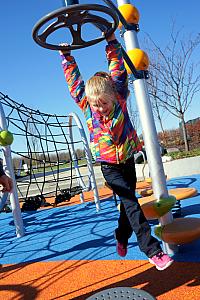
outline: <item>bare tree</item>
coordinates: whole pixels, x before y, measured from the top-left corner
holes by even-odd
[[[162,49],[153,41],[148,34],[148,46],[150,42],[152,46],[147,50],[150,57],[150,68],[149,68],[151,80],[149,80],[149,91],[153,106],[158,108],[158,110],[162,107],[179,119],[182,127],[182,132],[185,145],[185,150],[188,151],[189,147],[185,122],[185,113],[190,105],[196,93],[198,93],[200,89],[200,76],[198,71],[197,73],[197,67],[199,63],[192,60],[194,52],[200,43],[200,33],[195,37],[189,36],[186,38],[180,35],[182,30],[174,30],[174,22],[173,24],[169,41],[166,47]]]
[[[166,109],[164,106],[160,105],[160,100],[159,100],[162,96],[161,94],[159,97],[159,93],[158,84],[159,84],[158,77],[156,73],[156,68],[154,71],[154,76],[150,76],[149,79],[149,85],[151,86],[150,91],[150,95],[152,107],[154,117],[157,119],[161,129],[165,145],[166,143],[166,136],[164,126],[163,124],[164,116],[166,113]]]
[[[138,132],[140,128],[140,124],[139,113],[137,109],[136,105],[134,105],[135,102],[133,101],[131,93],[130,94],[127,101],[127,105],[130,119],[136,132]],[[130,86],[130,90],[133,90],[133,88],[131,84]]]

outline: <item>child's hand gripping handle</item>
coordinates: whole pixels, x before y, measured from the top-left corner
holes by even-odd
[[[67,48],[69,45],[66,43],[62,43],[58,45],[63,46],[67,47],[66,48],[66,51],[65,49],[61,50],[59,50],[60,55],[69,56],[71,55],[71,51],[68,49]]]

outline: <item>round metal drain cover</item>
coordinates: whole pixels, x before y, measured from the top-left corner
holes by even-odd
[[[117,288],[112,288],[104,290],[93,295],[86,299],[87,300],[115,300],[120,299],[127,300],[125,299],[132,300],[153,300],[157,299],[155,298],[145,291],[144,290],[126,287],[115,287]]]

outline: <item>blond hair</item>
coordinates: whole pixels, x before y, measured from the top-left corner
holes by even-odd
[[[114,86],[111,78],[109,74],[105,72],[98,72],[93,76],[86,82],[85,91],[88,101],[96,102],[100,101],[100,99],[111,101],[114,103],[116,100],[116,94]]]

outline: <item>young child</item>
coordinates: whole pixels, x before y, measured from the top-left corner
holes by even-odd
[[[128,240],[134,231],[136,235],[140,250],[146,254],[149,259],[150,263],[154,264],[158,270],[163,270],[172,264],[173,260],[167,255],[162,252],[159,241],[152,236],[150,227],[142,211],[135,195],[136,183],[136,178],[134,158],[134,154],[142,148],[136,133],[129,118],[126,100],[129,94],[127,73],[123,62],[121,46],[113,33],[107,40],[106,52],[110,74],[103,72],[98,72],[87,81],[85,86],[74,58],[68,51],[60,52],[62,59],[62,65],[71,96],[79,106],[84,113],[89,131],[90,135],[90,143],[92,155],[96,158],[96,161],[101,162],[101,169],[105,179],[108,184],[119,197],[121,202],[120,207],[120,214],[118,222],[118,227],[114,232],[117,245],[117,253],[122,257],[126,256],[127,252]]]

